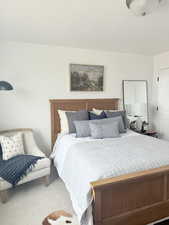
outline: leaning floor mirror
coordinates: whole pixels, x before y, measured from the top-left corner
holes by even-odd
[[[123,80],[123,102],[124,108],[126,112],[130,128],[137,131],[142,132],[140,131],[145,132],[148,128],[148,88],[147,81],[145,80]]]

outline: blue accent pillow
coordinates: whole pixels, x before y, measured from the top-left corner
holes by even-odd
[[[89,120],[96,120],[103,119],[107,118],[106,114],[103,110],[100,115],[94,114],[96,113],[89,112]]]

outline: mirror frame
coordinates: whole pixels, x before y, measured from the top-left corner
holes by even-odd
[[[148,81],[146,80],[123,80],[122,83],[123,99],[123,108],[126,112],[125,105],[125,96],[124,89],[124,85],[126,81],[129,82],[145,82],[146,86],[146,92],[147,106],[147,123],[149,123],[149,110],[148,95]]]

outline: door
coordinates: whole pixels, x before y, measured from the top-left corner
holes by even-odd
[[[160,133],[160,137],[166,140],[169,140],[169,69],[164,69],[166,70],[162,70],[159,74],[158,83],[158,104],[157,123],[158,129]]]

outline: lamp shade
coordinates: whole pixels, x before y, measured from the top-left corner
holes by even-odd
[[[5,81],[0,81],[0,91],[5,90],[10,91],[8,90],[13,90],[13,86],[9,83]]]

